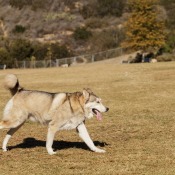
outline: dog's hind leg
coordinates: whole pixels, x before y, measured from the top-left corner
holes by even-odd
[[[3,142],[2,148],[4,152],[7,151],[7,144],[12,136],[24,123],[24,122],[15,128],[11,128],[7,133],[7,134],[4,139]]]

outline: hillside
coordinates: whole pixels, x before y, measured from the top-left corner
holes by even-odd
[[[1,30],[1,35],[7,37],[13,38],[18,37],[22,37],[27,38],[31,40],[37,40],[41,42],[54,42],[56,41],[62,44],[69,41],[69,35],[71,35],[73,30],[77,27],[83,25],[83,19],[81,15],[77,12],[79,8],[78,4],[72,11],[68,6],[62,4],[55,0],[48,7],[44,5],[39,8],[36,7],[31,4],[27,5],[20,6],[16,3],[9,3],[12,1],[5,1],[1,0],[0,2]],[[15,31],[15,26],[20,26],[25,28],[24,32]]]
[[[78,28],[85,27],[93,33],[93,37],[91,37],[93,43],[101,37],[100,33],[105,31],[107,36],[111,34],[116,35],[116,29],[123,21],[122,12],[123,14],[124,3],[118,3],[118,5],[123,4],[120,14],[114,15],[106,18],[106,14],[98,16],[99,15],[90,16],[88,10],[95,11],[95,4],[93,8],[89,9],[88,2],[92,6],[92,1],[78,0],[68,1],[54,0],[51,1],[47,0],[42,1],[40,0],[34,0],[30,2],[25,0],[21,1],[11,0],[6,1],[0,0],[0,35],[4,37],[15,38],[21,37],[42,42],[44,43],[51,42],[51,43],[56,42],[67,45],[73,50],[82,51],[93,48],[97,50],[103,49],[103,46],[98,46],[97,48],[91,47],[91,42],[79,41],[75,40],[73,36],[74,31]],[[118,44],[117,41],[112,41],[115,46]],[[108,40],[112,40],[109,37]],[[87,6],[88,8],[84,8]],[[119,18],[115,17],[119,16]],[[107,15],[108,16],[108,11]]]
[[[123,27],[124,22],[125,22],[130,14],[130,10],[127,5],[127,0],[90,0],[86,1],[84,0],[33,0],[29,1],[27,0],[8,0],[6,1],[0,0],[0,64],[5,64],[11,67],[13,60],[30,60],[33,55],[37,60],[61,58],[88,53],[92,53],[119,47],[125,36],[125,31]],[[166,20],[167,44],[165,50],[169,52],[175,48],[175,33],[174,29],[175,23],[175,19],[174,14],[175,4],[173,0],[165,1],[167,0],[160,0],[157,6],[160,12],[159,17]]]

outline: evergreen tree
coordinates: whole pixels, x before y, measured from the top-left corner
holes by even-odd
[[[122,45],[125,48],[133,49],[135,50],[140,49],[144,50],[151,49],[158,49],[165,45],[165,28],[164,23],[165,22],[160,19],[158,19],[158,12],[156,9],[157,0],[128,0],[128,4],[130,9],[131,9],[131,16],[130,16],[125,24],[126,32],[126,38]]]

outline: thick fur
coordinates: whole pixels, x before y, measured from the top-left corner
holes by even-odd
[[[16,76],[12,74],[8,74],[5,78],[4,85],[4,87],[10,91],[13,97],[13,95],[15,95],[18,90],[19,89],[20,89],[19,83],[17,77]]]
[[[48,125],[48,131],[46,145],[47,150],[50,155],[55,154],[52,148],[55,133],[60,130],[67,129],[67,130],[76,128],[78,131],[80,136],[92,151],[99,152],[103,152],[105,151],[96,147],[92,141],[90,137],[84,124],[85,119],[93,117],[94,114],[101,117],[101,112],[107,112],[109,109],[102,105],[100,98],[95,95],[90,89],[84,89],[82,93],[81,92],[69,93],[52,93],[40,91],[26,90],[20,87],[17,77],[12,74],[10,74],[5,77],[5,87],[12,93],[12,97],[7,104],[4,110],[3,118],[0,124],[0,129],[9,129],[5,138],[3,142],[3,151],[7,151],[7,144],[12,135],[24,124],[27,119],[37,122]]]

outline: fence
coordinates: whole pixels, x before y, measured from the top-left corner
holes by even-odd
[[[112,58],[119,56],[121,56],[123,53],[123,49],[121,48],[115,48],[117,49],[112,49],[107,51],[91,54],[76,56],[67,58],[52,60],[45,60],[21,61],[16,61],[15,63],[15,67],[18,68],[40,68],[53,67],[57,67],[66,65],[69,66],[81,63],[87,63],[104,60]]]

